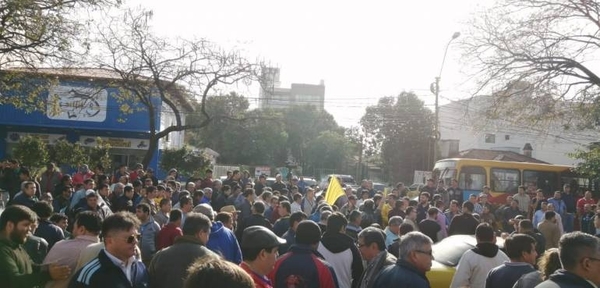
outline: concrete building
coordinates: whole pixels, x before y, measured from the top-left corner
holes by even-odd
[[[267,67],[263,69],[262,75],[263,83],[259,93],[259,109],[272,108],[276,109],[287,108],[293,106],[297,106],[308,105],[313,106],[320,110],[324,110],[325,88],[324,82],[322,79],[318,85],[308,84],[292,83],[290,88],[282,88],[280,80],[280,68]]]
[[[440,145],[440,154],[442,158],[451,157],[461,151],[473,149],[478,149],[508,151],[526,155],[553,164],[574,165],[577,161],[569,157],[568,153],[574,152],[578,148],[584,148],[592,142],[597,142],[600,137],[600,133],[590,130],[564,130],[561,125],[551,123],[544,127],[534,127],[526,123],[517,123],[508,119],[503,119],[488,121],[484,115],[486,105],[489,105],[491,96],[478,96],[471,99],[456,101],[439,107],[440,132],[441,136]]]

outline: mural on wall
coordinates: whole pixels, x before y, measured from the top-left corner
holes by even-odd
[[[105,137],[100,137],[101,139],[105,141],[109,144],[111,148],[123,148],[141,150],[147,150],[149,146],[148,140],[131,138],[129,138]],[[79,142],[84,146],[90,147],[94,147],[97,145],[96,140],[98,137],[94,136],[80,136]]]
[[[50,88],[49,95],[49,105],[47,105],[47,114],[49,119],[56,120],[82,121],[93,122],[101,122],[106,121],[108,93],[106,89],[102,89],[86,87],[63,85]]]

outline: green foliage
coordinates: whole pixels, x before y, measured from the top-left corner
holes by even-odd
[[[187,145],[179,149],[168,149],[163,151],[159,165],[163,171],[168,171],[172,168],[176,168],[178,172],[184,175],[201,175],[211,164],[207,156],[201,152],[195,151]]]
[[[22,166],[29,167],[33,169],[38,169],[45,166],[49,159],[49,155],[47,149],[47,144],[41,138],[33,136],[26,136],[19,139],[19,141],[16,145],[12,152],[12,157],[19,160],[21,162]]]
[[[572,153],[569,153],[569,156],[574,159],[580,160],[582,161],[575,166],[575,171],[585,177],[591,179],[600,179],[600,146],[596,145],[592,145],[590,148],[585,150],[579,149]]]
[[[110,150],[111,146],[108,142],[101,139],[102,138],[97,138],[96,141],[97,145],[93,147],[86,147],[86,152],[89,157],[88,163],[95,166],[96,165],[101,164],[106,171],[111,171],[112,160],[110,154]]]
[[[66,140],[59,140],[53,145],[48,147],[50,158],[51,161],[55,163],[60,167],[69,167],[74,168],[78,167],[83,164],[88,164],[89,157],[88,157],[86,149],[79,144],[75,144],[70,142]]]
[[[413,92],[402,92],[398,97],[384,97],[380,99],[377,105],[367,107],[365,115],[361,119],[362,131],[369,131],[368,138],[370,143],[377,143],[381,152],[380,157],[387,177],[391,182],[402,180],[412,179],[414,170],[431,170],[433,161],[430,157],[433,147],[433,127],[434,119],[433,114]]]
[[[307,158],[307,162],[311,166],[306,168],[318,169],[317,168],[333,169],[340,172],[347,161],[350,155],[352,144],[342,135],[333,131],[324,131],[317,137],[309,141],[306,148]]]

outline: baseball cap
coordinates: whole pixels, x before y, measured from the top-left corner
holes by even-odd
[[[210,205],[206,203],[203,203],[198,205],[193,208],[193,212],[201,213],[208,217],[211,220],[213,220],[216,214],[213,209]]]
[[[239,213],[242,211],[236,209],[234,205],[226,205],[220,209],[220,212]]]
[[[286,244],[286,240],[277,236],[270,230],[262,226],[255,225],[244,229],[243,234],[241,248],[267,248],[276,247],[283,244]]]

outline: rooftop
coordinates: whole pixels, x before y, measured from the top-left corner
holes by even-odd
[[[487,160],[507,161],[522,162],[538,163],[543,164],[549,164],[549,163],[521,154],[510,151],[491,150],[481,149],[470,149],[462,151],[455,155],[450,155],[449,159],[450,158],[465,158]]]

